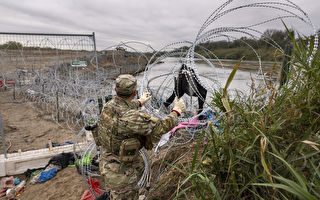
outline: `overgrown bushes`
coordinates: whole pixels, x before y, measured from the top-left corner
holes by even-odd
[[[314,56],[312,53],[314,42],[309,40],[311,45],[307,46],[304,39],[297,41],[291,37],[294,46],[293,55],[291,59],[291,69],[287,77],[289,82],[280,87],[273,84],[268,86],[270,93],[266,94],[262,105],[252,95],[245,99],[239,95],[231,100],[224,94],[222,89],[213,97],[212,101],[219,111],[229,111],[222,115],[223,127],[223,135],[213,130],[206,133],[206,137],[201,137],[195,150],[193,162],[180,171],[186,174],[186,179],[182,182],[182,186],[176,198],[182,197],[188,199],[190,194],[200,199],[311,199],[320,199],[320,137],[320,68],[319,49]],[[186,189],[185,185],[189,185]]]

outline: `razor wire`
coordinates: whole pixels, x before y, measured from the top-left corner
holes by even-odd
[[[213,11],[211,15],[205,20],[193,41],[182,41],[169,44],[157,51],[145,43],[132,41],[124,42],[106,48],[96,54],[98,62],[94,59],[93,54],[85,55],[77,48],[85,39],[74,41],[66,38],[58,39],[42,38],[37,47],[32,41],[14,40],[24,44],[18,51],[18,58],[12,56],[13,52],[9,47],[6,51],[0,51],[0,57],[7,57],[7,59],[1,59],[1,66],[10,63],[25,63],[15,67],[14,76],[18,83],[19,94],[27,101],[34,102],[33,108],[41,112],[50,113],[53,120],[61,126],[76,131],[80,130],[75,143],[84,132],[81,128],[90,121],[97,121],[100,111],[98,105],[99,98],[106,101],[106,95],[111,95],[113,88],[113,78],[122,73],[143,74],[140,80],[139,94],[146,90],[151,91],[152,99],[145,106],[146,113],[159,118],[163,118],[171,111],[163,107],[163,102],[174,90],[174,77],[177,77],[181,63],[185,63],[188,67],[194,71],[193,79],[185,76],[191,88],[198,98],[205,102],[205,107],[201,113],[197,113],[196,105],[197,101],[187,95],[183,97],[187,106],[187,112],[178,120],[181,122],[190,121],[207,112],[216,110],[209,100],[203,99],[195,85],[194,81],[199,82],[211,95],[222,86],[221,75],[217,71],[217,67],[225,68],[224,60],[220,59],[214,52],[202,47],[203,43],[215,41],[222,38],[226,38],[231,41],[237,39],[246,45],[249,50],[254,52],[257,62],[257,72],[251,80],[262,80],[263,85],[266,86],[266,78],[260,55],[253,47],[241,37],[247,37],[255,39],[261,39],[272,47],[284,53],[281,47],[272,38],[264,36],[261,27],[276,22],[284,22],[288,19],[300,21],[306,24],[316,33],[316,29],[309,17],[301,8],[289,0],[271,1],[253,1],[229,0]],[[163,160],[168,156],[167,152],[173,147],[187,144],[199,138],[199,133],[204,129],[210,133],[209,125],[218,123],[226,113],[218,112],[217,115],[200,122],[202,126],[191,128],[185,128],[175,133],[169,142],[161,148],[160,152],[164,153]],[[218,22],[231,14],[241,11],[253,10],[256,9],[263,9],[272,11],[277,13],[277,17],[271,16],[264,20],[254,22],[248,25],[233,25],[221,27]],[[145,171],[138,185],[143,187],[150,184],[150,177],[152,173],[158,173],[153,185],[168,168],[160,165],[157,172],[152,172],[150,164],[155,158],[149,155],[144,149],[139,152],[145,163]],[[81,157],[96,156],[100,154],[94,143],[90,143],[79,152]],[[92,68],[72,68],[69,57],[85,60]],[[268,89],[263,95],[255,96],[254,101],[261,104],[260,110],[269,102],[270,91]],[[92,166],[82,163],[80,170],[84,175],[86,183],[90,177],[98,175],[92,172]],[[161,63],[172,57],[176,59],[166,71],[159,69]],[[205,72],[200,72],[197,61],[202,61],[210,68]],[[318,35],[315,33],[315,43],[311,55],[316,52],[318,45]],[[23,71],[28,64],[37,62],[41,65],[34,64],[31,71]],[[259,90],[259,85],[248,93],[242,92],[243,95],[253,95],[253,91]],[[33,49],[36,56],[28,56],[28,50]],[[206,54],[199,54],[195,48],[202,48]],[[214,134],[224,134],[218,127]],[[99,69],[93,70],[96,64],[100,64]],[[181,159],[186,153],[173,162],[174,163]],[[49,57],[54,52],[54,59]],[[9,45],[20,45],[15,42]],[[240,3],[240,5],[233,5],[233,3]],[[140,44],[140,48],[133,47]],[[213,60],[219,63],[214,65]]]
[[[241,42],[246,43],[249,48],[253,51],[257,58],[258,62],[258,71],[256,79],[262,80],[265,86],[267,85],[260,57],[253,47],[252,47],[240,38],[244,36],[248,36],[254,39],[260,38],[273,47],[283,53],[284,53],[281,47],[270,37],[263,37],[263,33],[257,28],[262,25],[266,25],[276,21],[283,21],[289,18],[295,19],[309,25],[314,33],[316,29],[315,28],[308,16],[300,7],[290,1],[286,0],[277,2],[269,1],[250,2],[246,1],[235,1],[231,0],[224,3],[209,16],[203,24],[198,33],[194,42],[178,42],[170,44],[164,47],[155,54],[165,51],[166,52],[170,52],[160,57],[153,63],[149,63],[145,73],[144,80],[145,80],[140,89],[140,93],[147,88],[149,84],[148,79],[153,81],[153,77],[149,78],[149,73],[156,64],[163,59],[174,54],[174,51],[170,51],[169,49],[179,49],[179,45],[184,44],[189,44],[189,47],[187,51],[183,53],[187,64],[191,69],[195,71],[195,77],[198,82],[208,90],[207,84],[204,83],[199,72],[195,62],[196,55],[195,48],[208,41],[212,41],[222,35],[231,40],[240,39]],[[269,19],[256,22],[246,26],[220,27],[210,28],[215,26],[216,22],[232,13],[243,10],[254,9],[260,9],[271,10],[277,12],[278,17],[270,16]],[[157,110],[153,113],[159,116],[159,109],[150,107],[149,111],[151,115],[153,110]],[[315,41],[316,45],[318,41],[317,34],[315,34]],[[230,34],[236,32],[239,36],[236,37]],[[235,6],[231,4],[236,2],[241,4]],[[265,98],[264,106],[268,102],[268,98]],[[267,91],[266,97],[270,96],[270,91]],[[316,51],[317,45],[314,46],[313,53]],[[167,113],[163,112],[162,117]],[[162,87],[168,87],[169,84]],[[198,97],[202,98],[199,94]]]
[[[253,3],[243,0],[241,5],[233,7],[232,2],[241,2],[230,0],[223,4],[211,14],[203,24],[193,42],[187,42],[183,41],[170,44],[165,46],[160,50],[154,54],[154,57],[161,52],[167,52],[159,57],[153,63],[149,63],[145,71],[142,84],[140,88],[140,93],[147,89],[151,91],[156,97],[146,104],[147,112],[152,116],[163,118],[168,114],[168,110],[162,109],[163,98],[169,98],[163,94],[173,89],[173,78],[176,77],[179,69],[178,64],[174,65],[167,73],[152,76],[152,71],[156,68],[158,63],[168,57],[179,55],[179,60],[184,60],[184,63],[195,72],[194,80],[186,78],[190,86],[194,85],[193,80],[197,81],[208,90],[212,92],[212,88],[208,87],[208,82],[204,83],[203,79],[203,75],[199,73],[197,65],[195,61],[196,58],[207,61],[206,57],[197,54],[195,49],[203,43],[211,41],[222,36],[226,37],[230,40],[238,39],[245,44],[253,51],[257,58],[258,62],[258,72],[255,78],[250,79],[262,80],[264,85],[263,88],[268,90],[263,94],[254,97],[253,100],[260,106],[260,110],[264,108],[268,103],[271,92],[268,88],[266,82],[267,78],[264,72],[260,56],[256,50],[252,46],[240,38],[244,36],[248,36],[254,39],[262,39],[271,46],[284,54],[283,50],[271,37],[264,37],[262,32],[257,27],[278,21],[285,22],[286,19],[293,19],[301,21],[309,26],[315,35],[315,44],[312,50],[312,55],[317,51],[318,43],[318,36],[315,28],[307,14],[298,6],[290,1],[286,0],[280,2],[270,1],[261,1]],[[258,8],[272,10],[277,12],[277,17],[272,16],[268,19],[245,26],[235,26],[210,28],[210,25],[214,26],[216,21],[230,14],[239,10],[252,9]],[[201,129],[195,131],[189,129],[183,136],[184,139],[191,135],[190,141],[194,141],[193,134]],[[167,145],[165,152],[173,146],[179,144],[179,142],[174,143],[181,138],[178,137],[170,139],[173,144]],[[196,112],[188,102],[192,102],[192,97],[188,97],[185,101],[187,105],[187,111]],[[160,87],[150,88],[152,82],[162,77]],[[180,119],[180,121],[190,121],[200,115],[190,115]],[[249,94],[243,93],[243,95],[252,96],[258,91],[260,86],[254,87]],[[195,87],[191,87],[200,99],[201,96]],[[187,44],[187,50],[181,51],[181,46]],[[207,103],[207,109],[215,109],[213,106]],[[211,82],[216,82],[221,84],[217,78]],[[237,32],[238,36],[230,35]],[[208,65],[211,66],[210,59]],[[214,49],[212,53],[214,56]],[[214,123],[218,121],[211,121]],[[182,142],[181,144],[186,144]]]
[[[112,94],[114,86],[113,80],[121,73],[130,73],[134,74],[143,71],[148,61],[148,56],[128,45],[138,44],[153,51],[150,45],[146,45],[140,42],[136,42],[131,41],[107,48],[97,53],[98,58],[100,62],[98,70],[94,68],[95,64],[95,60],[90,57],[79,57],[79,60],[85,60],[89,65],[86,67],[73,67],[70,59],[63,61],[58,58],[55,63],[49,65],[45,63],[43,68],[30,70],[23,68],[17,68],[11,75],[16,82],[17,90],[17,94],[28,102],[32,102],[30,105],[37,111],[51,115],[52,120],[56,122],[59,126],[68,128],[75,132],[80,131],[79,135],[83,135],[83,128],[86,124],[97,122],[102,106],[98,100],[102,100],[102,104],[107,102],[107,98]],[[80,166],[78,171],[84,175],[84,179],[87,180],[94,176],[91,164],[84,164],[83,156],[87,158],[98,153],[95,148],[95,143],[85,143],[86,147],[81,147],[79,154],[81,156],[75,160]],[[28,51],[16,50],[22,58],[18,61],[24,62],[25,67],[27,60],[24,56]],[[144,186],[149,179],[149,174],[147,169],[145,175],[140,182],[140,187]],[[39,48],[39,60],[43,60],[46,52],[43,48]],[[77,138],[76,144],[84,141]],[[65,58],[65,54],[59,54],[59,57]],[[141,150],[141,156],[145,155],[145,151]],[[92,192],[92,188],[89,184],[90,191]],[[44,39],[48,43],[54,43]]]
[[[231,0],[224,3],[209,16],[203,24],[199,31],[193,44],[189,50],[187,57],[188,57],[188,61],[193,70],[198,74],[197,70],[195,66],[194,58],[194,54],[195,46],[200,43],[210,40],[211,36],[222,32],[222,33],[226,34],[235,31],[239,31],[242,29],[246,30],[241,32],[245,34],[253,36],[247,31],[250,30],[259,33],[259,31],[251,28],[278,20],[283,20],[287,18],[294,18],[302,21],[310,26],[315,36],[315,45],[312,51],[312,56],[316,52],[318,45],[318,36],[316,33],[316,28],[312,23],[308,15],[298,6],[292,2],[288,0],[273,2],[272,1],[260,2],[245,4],[248,2],[243,2],[243,4],[238,6],[232,7],[232,2],[241,2]],[[238,10],[247,9],[251,9],[253,8],[260,8],[274,10],[279,12],[277,14],[281,17],[270,17],[270,19],[259,22],[252,25],[228,28],[228,27],[223,28],[219,27],[210,29],[207,32],[203,33],[208,27],[219,19],[230,13],[234,12]],[[262,67],[260,62],[259,65],[259,71],[263,72]],[[257,74],[264,80],[263,73]],[[267,91],[267,96],[270,96],[270,91]],[[266,98],[265,104],[270,99]],[[271,46],[277,45],[273,40],[274,45]],[[265,86],[267,84],[264,82]]]
[[[99,114],[98,99],[104,97],[109,94],[111,94],[111,81],[105,80],[104,79],[103,84],[98,84],[95,78],[97,77],[103,80],[103,77],[99,77],[95,72],[81,74],[75,73],[74,76],[62,76],[51,73],[42,76],[39,84],[34,84],[21,86],[20,92],[23,97],[27,100],[34,102],[33,107],[37,110],[41,111],[41,110],[51,114],[53,120],[58,123],[71,129],[72,131],[76,127],[81,127],[89,121],[97,121]]]

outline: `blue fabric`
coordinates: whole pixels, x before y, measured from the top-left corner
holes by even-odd
[[[57,171],[57,169],[56,168],[52,168],[52,169],[45,171],[42,172],[38,180],[39,184],[40,183],[47,181],[51,179],[56,175]]]
[[[15,177],[14,180],[14,184],[17,185],[20,183],[20,179],[17,177]]]

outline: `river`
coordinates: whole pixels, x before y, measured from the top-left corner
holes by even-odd
[[[232,70],[232,67],[221,67],[217,65],[213,68],[206,63],[197,59],[195,62],[196,66],[201,78],[204,82],[207,87],[211,87],[213,89],[218,89],[220,84],[220,87],[224,87],[229,76]],[[165,74],[171,74],[171,72],[178,69],[181,65],[178,58],[167,57],[169,58],[164,59],[163,62],[156,65],[149,71],[147,80],[150,81],[150,86],[151,84],[153,89],[165,84],[163,83],[174,76],[170,75],[166,76]],[[238,69],[229,87],[229,90],[234,91],[235,89],[244,92],[245,94],[249,94],[250,88],[252,82],[251,77],[255,80],[255,85],[261,84],[261,78],[257,78],[258,71],[256,66],[255,66],[256,70],[246,70]],[[143,80],[143,73],[140,73],[137,77],[139,83],[142,84]],[[226,60],[224,65],[230,66],[230,63],[237,63],[234,61]],[[164,76],[153,80],[151,79],[162,75]],[[172,82],[168,87],[173,87]]]

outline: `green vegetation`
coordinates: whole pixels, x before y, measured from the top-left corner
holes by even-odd
[[[25,46],[19,42],[13,41],[9,41],[5,43],[1,45],[0,44],[0,49],[5,50],[19,50],[23,49],[28,50],[40,50],[38,49],[45,50],[56,50],[56,48],[48,47],[43,47],[29,46]],[[86,50],[81,50],[84,51]]]
[[[209,42],[204,43],[196,47],[195,51],[201,54],[206,55],[205,51],[202,47],[207,49],[212,52],[221,59],[239,59],[245,55],[245,60],[257,60],[257,57],[252,49],[248,45],[255,49],[263,61],[279,61],[282,59],[277,55],[281,52],[271,45],[285,49],[286,44],[290,42],[290,39],[286,31],[271,29],[267,29],[262,35],[260,39],[253,39],[245,37],[235,40],[231,41],[221,40],[223,41]]]
[[[15,50],[22,49],[23,45],[21,43],[13,41],[9,41],[7,42],[2,45],[0,45],[0,49],[4,49]]]
[[[264,103],[257,102],[256,98],[250,97],[243,99],[240,95],[231,100],[227,93],[227,88],[232,79],[232,74],[236,73],[237,65],[232,73],[224,89],[216,91],[216,95],[212,97],[213,103],[217,110],[226,112],[220,117],[223,124],[223,133],[218,133],[211,125],[211,131],[205,134],[209,137],[199,137],[192,162],[179,171],[184,173],[185,179],[180,183],[176,198],[219,199],[306,199],[314,200],[320,199],[320,115],[320,66],[319,49],[313,57],[311,54],[314,42],[307,38],[311,45],[307,46],[305,40],[301,39],[297,41],[291,37],[294,48],[291,60],[291,69],[287,76],[287,82],[279,88],[272,84],[268,86],[271,92],[268,98],[262,98]]]
[[[216,50],[211,49],[212,53],[213,51],[217,57],[221,59],[228,59],[237,60],[241,58],[243,56],[245,56],[245,60],[257,60],[257,57],[253,51],[247,47],[234,47],[232,48],[222,48],[214,49]],[[281,61],[281,57],[280,59],[278,55],[280,51],[277,51],[273,48],[261,48],[257,50],[257,52],[263,61]],[[199,52],[198,53],[202,54],[205,52]]]

